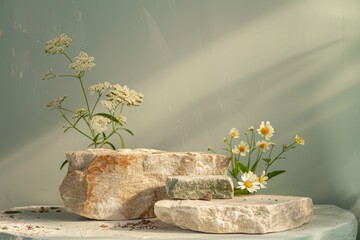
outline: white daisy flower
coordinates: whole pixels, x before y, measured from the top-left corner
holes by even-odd
[[[268,175],[267,177],[265,171],[263,171],[261,176],[260,176],[258,180],[260,187],[261,188],[263,189],[266,188],[267,182],[266,182],[268,179]]]
[[[264,136],[266,140],[268,140],[269,141],[271,137],[272,137],[274,132],[274,129],[268,120],[265,124],[263,120],[260,125],[259,129],[257,129],[258,133],[259,134]]]
[[[232,138],[239,138],[239,132],[236,128],[232,128],[229,132],[229,134],[231,137]]]
[[[235,145],[233,149],[232,148],[232,153],[236,155],[240,154],[240,152],[238,146]]]
[[[263,152],[265,152],[268,148],[269,150],[269,144],[270,146],[269,142],[268,142],[264,140],[256,142],[256,147],[257,147]]]
[[[239,185],[238,188],[245,189],[249,191],[251,193],[255,192],[260,189],[259,182],[258,183],[258,178],[255,174],[250,171],[248,173],[244,173],[241,177],[242,182],[238,182]]]
[[[246,153],[249,153],[249,148],[248,144],[243,141],[240,141],[239,145],[237,146],[240,154],[242,156],[246,156]]]

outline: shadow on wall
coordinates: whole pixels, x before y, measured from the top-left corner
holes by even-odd
[[[322,94],[326,94],[326,85],[330,78],[341,71],[341,66],[337,60],[332,60],[324,65],[322,70],[313,71],[304,74],[311,66],[314,62],[318,61],[318,56],[334,47],[338,47],[340,40],[334,40],[323,45],[284,60],[280,62],[267,67],[240,79],[234,79],[226,85],[224,84],[221,89],[217,89],[209,94],[205,94],[194,96],[185,96],[194,100],[175,110],[167,109],[167,114],[170,118],[162,117],[150,128],[141,130],[141,134],[145,136],[150,136],[153,129],[160,129],[171,121],[175,128],[191,133],[192,136],[200,136],[212,129],[220,128],[230,119],[243,119],[241,126],[245,121],[247,127],[248,118],[260,121],[264,117],[276,114],[279,116],[292,109],[284,109],[282,102],[286,99],[287,103],[286,106],[294,106],[299,111],[294,115],[287,116],[286,121],[281,118],[276,119],[277,125],[287,124],[285,122],[303,122],[304,125],[300,129],[316,124],[315,122],[305,122],[314,119],[309,116],[314,114],[331,100],[328,98],[346,95],[353,85],[351,85],[341,93],[337,92],[336,95],[323,98],[316,104],[311,100]],[[178,142],[172,140],[173,136],[170,134],[156,142],[152,142],[153,145],[165,147],[168,149],[177,149],[176,145],[171,145]],[[176,75],[176,68],[168,75],[162,76],[162,79],[171,79],[173,75]],[[194,59],[186,65],[196,64],[197,59]],[[266,106],[260,110],[255,107],[260,107],[264,104]],[[299,129],[298,125],[290,127]],[[233,126],[227,125],[226,130]],[[179,72],[183,72],[183,69],[178,69]],[[186,136],[181,140],[185,141]],[[165,104],[165,107],[171,108]],[[305,121],[298,121],[302,119]]]
[[[165,20],[171,21],[170,27],[180,26],[179,32],[183,37],[189,34],[188,27],[193,27],[194,33],[199,29],[207,29],[210,25],[222,33],[204,39],[213,41],[236,28],[243,26],[293,2],[284,0],[267,2],[260,4],[251,2],[236,4],[237,1],[231,1],[225,4],[217,1],[197,1],[190,10],[187,2],[168,2],[164,5],[162,1],[112,1],[105,5],[95,1],[80,1],[59,4],[40,0],[36,0],[31,3],[16,1],[4,5],[9,11],[1,17],[7,25],[1,38],[12,49],[16,49],[17,55],[8,58],[18,64],[26,64],[31,68],[37,68],[33,60],[28,63],[20,63],[21,50],[26,50],[29,58],[36,58],[43,55],[43,43],[52,36],[48,36],[39,42],[38,38],[46,34],[57,35],[62,31],[68,32],[75,39],[81,39],[77,45],[81,45],[81,41],[99,40],[99,31],[104,31],[102,36],[110,36],[109,40],[115,41],[119,40],[114,38],[114,32],[126,42],[131,42],[132,38],[127,40],[127,36],[134,37],[132,32],[128,28],[126,24],[131,24],[135,17],[129,13],[129,9],[135,12],[137,17],[141,17],[143,23],[148,29],[148,33],[154,55],[158,55],[158,44],[164,41],[161,37]],[[15,137],[8,142],[4,142],[1,148],[3,156],[0,161],[4,161],[7,155],[12,155],[16,150],[25,146],[35,137],[31,129],[25,128],[18,130],[24,134]],[[44,88],[37,86],[39,81],[34,81],[31,77],[41,78],[42,69],[35,69],[32,75],[28,72],[24,73],[22,85],[34,90],[39,96],[45,94],[37,91]],[[41,121],[42,117],[30,116],[30,120],[34,121],[32,129],[36,129],[36,134],[45,128],[49,130],[58,126],[58,121]],[[171,61],[176,61],[195,49],[184,49],[172,59],[168,58],[157,67],[166,68]],[[128,29],[128,35],[111,27],[94,30],[88,29],[85,22],[91,26],[109,26],[115,21],[118,25],[117,29]],[[227,24],[224,16],[227,12],[229,16],[236,16],[236,24]],[[102,19],[90,17],[100,9],[107,13]],[[179,48],[178,37],[174,36],[169,46],[175,49]],[[28,96],[24,93],[23,98],[28,97],[27,105],[36,104],[33,96]],[[23,109],[19,106],[12,115],[16,118]],[[139,63],[139,57],[152,61],[144,56],[136,55],[137,60],[133,62]],[[11,81],[16,82],[17,76],[10,76]],[[11,124],[12,120],[6,119],[5,126]],[[18,91],[23,91],[17,86],[10,85]],[[16,140],[17,144],[16,149],[11,142]],[[194,19],[204,19],[193,24]],[[114,46],[106,48],[114,52]],[[188,18],[182,17],[186,11]],[[129,48],[125,43],[123,48]],[[215,19],[220,22],[209,21]],[[26,24],[20,20],[27,20]],[[142,45],[145,42],[136,42]],[[44,55],[42,59],[48,59]],[[123,60],[129,61],[129,57]],[[41,112],[41,115],[49,114]],[[138,37],[139,40],[145,37]],[[49,100],[53,98],[49,95]],[[167,38],[171,37],[170,33]]]

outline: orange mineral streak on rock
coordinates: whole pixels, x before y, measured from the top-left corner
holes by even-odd
[[[154,217],[153,208],[156,201],[166,198],[166,191],[165,184],[167,176],[180,175],[226,175],[230,160],[228,156],[210,154],[206,153],[192,152],[170,152],[148,149],[119,149],[115,151],[102,149],[90,149],[83,151],[70,152],[67,154],[68,160],[73,167],[68,169],[68,172],[60,188],[60,192],[66,208],[69,211],[88,218],[100,220],[123,220]]]
[[[123,173],[122,169],[123,170],[127,169],[128,167],[135,158],[135,156],[128,155],[118,156],[104,155],[100,155],[90,164],[88,168],[84,173],[84,177],[86,178],[87,186],[87,196],[84,202],[84,208],[82,212],[85,215],[94,211],[91,206],[95,204],[93,203],[98,203],[100,199],[98,194],[92,194],[97,190],[98,184],[102,182],[98,179],[100,174],[110,174],[118,171]]]

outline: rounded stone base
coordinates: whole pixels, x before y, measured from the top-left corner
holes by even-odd
[[[194,200],[164,200],[158,201],[155,205],[155,213],[158,218],[165,223],[174,225],[184,229],[189,229],[195,231],[210,233],[266,233],[283,231],[298,227],[310,221],[313,214],[313,204],[311,199],[306,197],[267,195],[243,195],[245,196],[236,197],[232,199],[215,199],[210,201]]]

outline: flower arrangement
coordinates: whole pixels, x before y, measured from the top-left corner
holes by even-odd
[[[63,102],[66,100],[66,96],[61,96],[51,101],[47,106],[51,110],[58,110],[61,116],[67,124],[64,128],[64,133],[71,129],[76,131],[90,141],[88,147],[101,148],[109,148],[114,149],[116,148],[111,139],[115,136],[120,139],[121,148],[125,148],[125,142],[120,132],[124,131],[133,136],[133,132],[123,126],[127,123],[127,119],[123,114],[124,107],[139,106],[142,102],[144,97],[142,94],[130,89],[126,86],[122,86],[118,84],[113,85],[108,82],[99,83],[89,86],[86,91],[83,81],[85,74],[95,66],[93,57],[82,51],[72,60],[64,50],[69,46],[72,40],[66,34],[62,34],[46,42],[45,51],[46,54],[59,54],[64,56],[69,62],[69,69],[75,71],[71,74],[58,74],[53,72],[51,68],[44,75],[43,80],[63,77],[75,79],[79,84],[84,100],[85,107],[76,110],[72,110],[64,106]],[[89,96],[95,96],[95,100],[93,106],[89,100]],[[102,110],[98,112],[98,108],[99,102],[102,106]],[[67,162],[66,160],[61,167],[62,168]]]
[[[246,140],[242,140],[236,145],[234,141],[239,138],[239,132],[236,128],[232,128],[229,132],[230,139],[224,136],[223,141],[226,145],[226,147],[222,149],[229,153],[231,158],[231,169],[229,169],[229,174],[239,183],[235,190],[235,194],[253,193],[258,191],[259,189],[263,189],[267,187],[267,181],[276,176],[285,172],[285,170],[279,170],[269,171],[270,168],[277,160],[286,158],[282,155],[286,152],[297,147],[295,145],[304,145],[305,141],[298,135],[296,135],[293,142],[288,145],[282,145],[282,150],[272,158],[272,154],[276,144],[269,141],[275,132],[273,127],[269,121],[262,121],[258,129],[251,127],[248,130],[244,135]],[[264,162],[264,168],[259,177],[256,173],[258,167],[261,160]],[[261,140],[256,140],[256,134],[261,136]],[[208,150],[215,153],[210,146]]]

